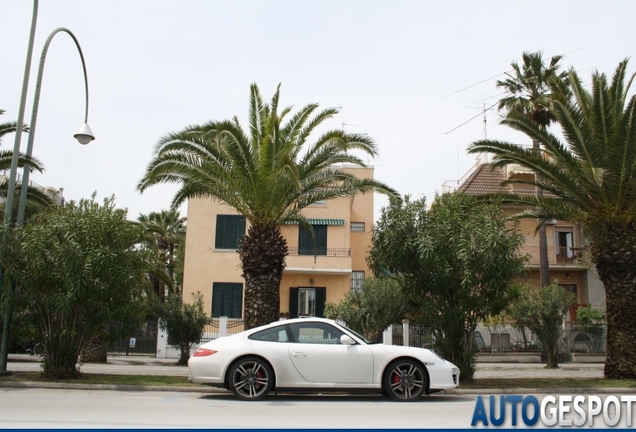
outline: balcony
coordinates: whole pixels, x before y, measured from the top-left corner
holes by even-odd
[[[556,256],[556,262],[559,264],[574,264],[578,257],[577,252],[579,252],[581,248],[576,248],[564,246],[555,246]]]
[[[324,274],[339,275],[350,274],[352,270],[351,249],[347,248],[317,248],[315,258],[313,248],[308,248],[288,247],[288,255],[284,272],[292,274]]]
[[[343,248],[325,248],[317,247],[315,252],[317,256],[340,257],[347,257],[351,256],[351,249]],[[314,252],[313,248],[308,248],[288,247],[288,255],[293,256],[303,255],[308,256],[313,256]]]

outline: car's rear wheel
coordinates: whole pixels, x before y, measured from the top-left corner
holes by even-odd
[[[391,398],[398,401],[414,401],[419,399],[425,392],[427,385],[427,374],[423,366],[418,362],[408,359],[401,359],[393,362],[386,368],[383,378],[383,390],[386,391]]]
[[[251,401],[260,400],[267,396],[273,386],[274,374],[269,364],[262,359],[257,357],[247,357],[240,360],[231,367],[229,378],[229,385],[230,389],[236,397],[242,400],[249,400]]]

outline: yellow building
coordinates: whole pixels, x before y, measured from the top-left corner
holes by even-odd
[[[280,287],[280,313],[288,312],[294,317],[300,315],[322,316],[325,302],[337,302],[343,299],[345,293],[359,288],[364,277],[370,274],[365,258],[371,245],[371,230],[373,222],[374,197],[371,193],[317,203],[303,210],[303,215],[310,220],[315,232],[317,257],[307,232],[296,224],[284,225],[280,228],[288,246],[288,255]],[[191,293],[202,292],[206,311],[213,317],[243,318],[243,297],[244,285],[237,248],[240,237],[246,232],[247,224],[244,217],[227,205],[211,199],[198,198],[188,200],[186,245],[185,254],[183,290],[184,300],[191,299]],[[373,168],[352,167],[343,168],[361,178],[373,178]]]
[[[550,280],[552,282],[556,281],[566,289],[576,295],[577,303],[572,305],[569,319],[575,321],[577,306],[590,304],[595,308],[605,309],[605,292],[604,287],[589,259],[588,244],[579,226],[571,222],[553,219],[546,221],[546,231]],[[502,187],[502,182],[508,179],[532,179],[535,173],[518,165],[493,168],[491,164],[479,161],[458,183],[457,190],[473,195],[480,195],[492,193],[522,193],[535,194],[534,186],[523,184],[510,184]],[[540,287],[539,254],[539,238],[535,231],[539,220],[533,219],[521,219],[519,227],[525,238],[522,253],[528,254],[530,258],[527,264],[528,273],[515,282],[527,283],[536,287]],[[504,211],[510,215],[519,213],[524,207],[512,205],[504,205]]]

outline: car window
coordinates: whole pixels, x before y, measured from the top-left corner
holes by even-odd
[[[291,329],[296,343],[325,344],[341,344],[340,338],[344,333],[338,329],[328,324],[312,322],[305,323],[297,323],[291,324]]]
[[[356,337],[363,341],[364,343],[369,344],[376,344],[379,342],[374,342],[370,341],[365,337],[345,326],[341,323],[338,323]]]
[[[279,326],[271,328],[252,334],[247,339],[262,341],[277,342],[289,342],[289,340],[285,326]]]

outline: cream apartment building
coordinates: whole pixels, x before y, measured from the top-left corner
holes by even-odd
[[[280,313],[289,313],[293,317],[301,315],[322,316],[325,302],[337,302],[343,299],[346,292],[359,289],[365,276],[370,274],[365,260],[371,244],[371,231],[373,222],[374,200],[373,193],[315,203],[302,212],[313,226],[316,238],[316,257],[309,234],[297,224],[282,225],[281,230],[287,242],[289,253],[280,286]],[[199,292],[203,294],[206,312],[213,317],[243,318],[244,285],[237,250],[239,240],[246,231],[248,222],[232,208],[215,200],[200,198],[188,200],[187,225],[183,289],[184,301],[191,299],[191,293]],[[373,168],[347,167],[343,169],[361,178],[373,178]]]
[[[577,306],[590,304],[593,308],[605,309],[605,292],[604,287],[589,259],[588,244],[579,226],[567,221],[553,219],[546,222],[546,228],[550,281],[556,281],[566,289],[576,295],[577,301],[572,305],[569,316],[570,321],[575,321]],[[481,195],[491,193],[535,193],[534,186],[522,184],[500,185],[504,181],[512,178],[531,179],[535,176],[533,172],[518,165],[510,165],[495,168],[489,163],[478,160],[474,167],[458,182],[457,190],[472,195]],[[535,219],[521,219],[519,228],[526,239],[522,251],[530,257],[527,267],[528,273],[516,281],[530,284],[535,287],[540,287],[539,254],[539,239],[535,232],[539,221]],[[524,207],[505,205],[503,210],[510,215],[519,213]]]

